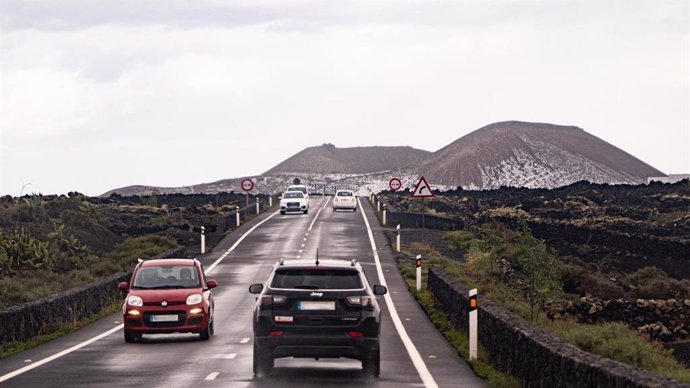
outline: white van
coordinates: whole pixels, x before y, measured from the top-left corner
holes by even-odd
[[[286,191],[299,191],[303,193],[305,198],[308,199],[309,197],[309,191],[306,185],[290,185],[287,189]]]

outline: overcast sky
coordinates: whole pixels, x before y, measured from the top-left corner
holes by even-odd
[[[690,2],[686,0],[559,1],[555,0],[351,1],[199,1],[62,1],[0,0],[0,194],[81,192],[92,196],[125,185],[181,186],[262,173],[302,149],[328,142],[340,147],[404,144],[433,152],[479,127],[498,121],[519,120],[578,126],[667,173],[690,173]]]

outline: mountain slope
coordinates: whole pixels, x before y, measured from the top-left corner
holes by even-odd
[[[395,169],[405,166],[418,163],[426,157],[430,156],[432,152],[416,149],[408,146],[392,147],[384,147],[380,146],[366,147],[338,148],[331,144],[322,144],[324,145],[307,148],[287,159],[263,174],[264,175],[271,175],[283,173],[320,173],[327,174],[331,173],[346,174],[363,174]]]
[[[627,184],[646,183],[646,177],[666,175],[629,154],[577,127],[514,121],[496,123],[483,127],[459,139],[438,151],[413,169],[426,177],[430,183],[476,189],[490,189],[504,186],[553,188],[584,180],[594,183]]]

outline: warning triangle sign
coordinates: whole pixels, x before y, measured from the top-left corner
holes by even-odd
[[[424,179],[423,175],[417,184],[414,191],[412,195],[414,197],[434,197],[434,195],[431,188],[425,178]]]

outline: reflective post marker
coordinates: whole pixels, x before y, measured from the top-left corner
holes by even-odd
[[[205,227],[203,226],[201,226],[201,254],[205,254]]]
[[[416,258],[416,288],[418,292],[420,292],[422,287],[422,270],[421,265],[422,267],[422,262],[421,255],[417,255]]]
[[[269,196],[269,208],[273,206],[272,203],[272,196]]]
[[[382,224],[385,225],[387,224],[386,215],[386,206],[387,205],[383,204],[383,209],[382,220],[383,220]]]
[[[478,309],[477,288],[469,290],[469,356],[470,360],[477,359],[477,348],[478,314],[477,307]]]
[[[240,208],[241,207],[237,206],[236,215],[236,226],[239,227],[240,225]]]
[[[260,208],[259,199],[257,196],[256,201],[256,212],[258,216],[260,213]]]
[[[401,247],[400,246],[401,242],[400,231],[400,225],[398,224],[396,228],[396,238],[397,248],[397,252],[400,252]]]

